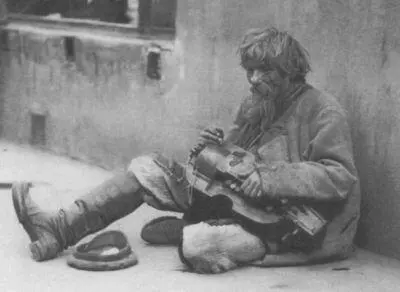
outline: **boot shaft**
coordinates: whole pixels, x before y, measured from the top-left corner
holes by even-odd
[[[65,209],[60,211],[59,215],[63,222],[64,228],[65,247],[72,246],[84,237],[103,229],[117,220],[122,218],[136,210],[143,202],[143,190],[140,184],[134,175],[128,172],[128,173],[117,175],[107,180],[86,194],[81,197],[76,199],[75,202]]]

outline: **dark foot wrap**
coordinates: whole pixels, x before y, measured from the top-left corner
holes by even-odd
[[[182,229],[188,224],[184,220],[173,216],[163,216],[152,220],[143,226],[141,233],[142,239],[149,243],[153,244],[168,245],[176,245],[180,243],[182,238]]]

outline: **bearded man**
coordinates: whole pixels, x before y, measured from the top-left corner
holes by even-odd
[[[327,220],[327,224],[317,243],[302,242],[286,245],[284,239],[286,225],[280,220],[264,228],[236,218],[227,216],[213,217],[209,211],[218,205],[216,201],[196,198],[187,180],[187,168],[182,165],[159,154],[145,155],[133,159],[126,173],[112,178],[87,194],[77,199],[72,205],[53,214],[42,211],[33,201],[29,194],[29,183],[18,183],[13,186],[13,200],[18,217],[31,239],[30,249],[33,258],[38,261],[51,259],[89,234],[99,231],[115,221],[131,213],[144,203],[158,209],[184,213],[183,219],[162,217],[148,223],[142,230],[142,238],[150,242],[178,244],[181,260],[194,271],[200,273],[220,273],[243,265],[276,266],[306,264],[349,257],[353,249],[353,241],[359,216],[359,204],[360,196],[357,173],[353,159],[351,139],[345,112],[334,98],[324,94],[305,82],[310,68],[306,50],[288,33],[269,28],[248,31],[239,47],[241,65],[246,72],[251,93],[240,105],[232,127],[224,137],[222,128],[207,128],[200,134],[200,142],[193,149],[194,154],[202,147],[213,144],[231,143],[253,154],[256,158],[252,168],[239,187],[233,187],[245,201],[266,210],[271,207],[268,203],[277,200],[295,205],[306,204],[318,210]]]

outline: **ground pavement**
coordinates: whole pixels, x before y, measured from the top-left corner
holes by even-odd
[[[140,239],[139,232],[143,223],[163,213],[143,206],[134,213],[111,225],[107,229],[120,229],[126,234],[132,247],[138,256],[139,262],[136,266],[123,270],[108,272],[92,272],[76,270],[67,266],[65,256],[68,252],[56,259],[47,262],[39,263],[32,261],[27,249],[28,238],[19,224],[13,210],[10,190],[2,188],[0,192],[0,205],[3,209],[0,213],[0,291],[36,291],[40,292],[49,291],[172,291],[286,291],[400,291],[400,262],[373,254],[360,249],[353,258],[342,262],[306,267],[274,268],[245,268],[218,275],[201,275],[183,272],[175,247],[159,247],[148,245]],[[41,182],[43,187],[52,186],[56,191],[37,192],[33,194],[36,199],[50,209],[73,201],[74,197],[111,176],[110,172],[65,158],[56,156],[26,147],[0,141],[0,182],[27,180]]]

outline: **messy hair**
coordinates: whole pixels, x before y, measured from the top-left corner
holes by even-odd
[[[244,37],[238,51],[241,59],[241,64],[244,68],[247,61],[257,61],[264,67],[276,69],[287,76],[288,75],[291,80],[300,80],[304,81],[307,74],[311,70],[308,53],[305,48],[301,46],[299,42],[286,32],[282,32],[273,27],[267,27],[269,28],[258,29],[254,29],[247,32]]]

